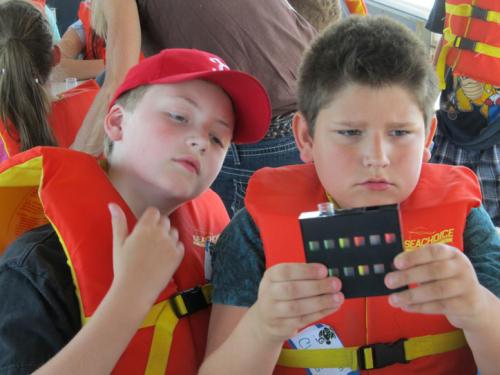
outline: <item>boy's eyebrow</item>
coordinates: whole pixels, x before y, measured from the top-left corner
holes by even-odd
[[[333,121],[332,124],[345,126],[348,127],[355,128],[353,127],[365,126],[369,122],[365,121]],[[413,122],[409,121],[393,121],[386,124],[391,127],[409,126],[413,126],[417,125]]]
[[[367,122],[365,121],[350,121],[346,120],[348,121],[332,121],[332,124],[345,126],[350,127],[356,127],[366,125]]]
[[[196,108],[199,109],[199,107],[198,103],[188,97],[182,96],[175,96],[175,97],[183,100],[186,101],[192,105]],[[218,118],[216,121],[216,122],[225,127],[229,129],[231,129],[231,128],[227,122],[222,119]]]

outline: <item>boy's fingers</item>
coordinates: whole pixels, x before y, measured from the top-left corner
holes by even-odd
[[[171,228],[170,232],[169,232],[171,237],[174,241],[175,242],[179,241],[179,234],[177,229],[175,228]]]
[[[341,283],[338,278],[324,278],[326,279],[314,280],[310,280],[292,281],[273,283],[270,286],[270,292],[272,293],[273,299],[282,301],[291,300],[315,296],[325,294],[331,294],[340,291]]]
[[[449,259],[455,256],[458,250],[450,246],[442,244],[435,244],[433,245],[426,245],[416,250],[406,251],[396,256],[394,260],[394,263],[397,269],[405,269],[419,265],[426,264],[432,262]]]
[[[457,315],[458,312],[464,312],[464,302],[462,298],[450,298],[448,299],[428,302],[424,303],[408,305],[401,308],[404,312],[409,312],[427,314],[440,314],[447,315],[451,313]]]
[[[328,294],[291,301],[278,301],[273,304],[272,308],[274,311],[274,318],[285,318],[300,317],[306,315],[313,314],[320,311],[328,309],[337,309],[343,301],[343,295],[339,292],[334,294]]]
[[[283,325],[287,327],[291,330],[295,330],[299,327],[307,326],[314,322],[315,322],[335,312],[338,308],[330,308],[319,311],[313,313],[287,319],[283,319]]]
[[[113,203],[109,203],[108,208],[110,212],[111,216],[112,231],[113,245],[113,249],[121,246],[125,240],[127,236],[128,231],[126,218],[124,213],[121,208],[117,204]]]
[[[143,225],[146,223],[151,223],[155,224],[156,223],[160,223],[162,216],[157,208],[153,207],[148,207],[144,212],[138,221],[137,225]]]
[[[161,215],[160,222],[160,224],[162,228],[165,232],[165,233],[169,233],[169,232],[171,228],[170,223],[170,221],[168,217],[169,216]]]
[[[388,288],[397,288],[411,284],[416,284],[423,283],[435,280],[441,280],[453,277],[461,270],[457,262],[445,261],[438,261],[414,267],[400,271],[390,272],[385,277],[385,283]]]
[[[459,279],[446,279],[421,285],[398,293],[391,294],[389,297],[389,301],[392,306],[397,307],[407,306],[415,304],[420,304],[444,300],[462,295],[466,287]]]
[[[276,282],[296,280],[305,280],[326,278],[327,274],[327,270],[325,266],[320,264],[314,263],[282,263],[274,266],[269,269],[264,276],[268,278],[272,282]]]

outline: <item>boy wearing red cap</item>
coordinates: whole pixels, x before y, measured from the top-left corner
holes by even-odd
[[[36,371],[40,373],[148,373],[195,374],[203,356],[210,299],[210,287],[204,283],[210,278],[210,260],[205,258],[228,219],[220,199],[208,189],[220,169],[230,143],[256,142],[266,133],[270,115],[269,100],[260,83],[251,76],[230,69],[218,56],[196,50],[170,49],[143,61],[130,70],[111,103],[104,125],[107,136],[107,164],[104,171],[92,157],[75,151],[52,148],[37,148],[17,155],[0,168],[0,201],[15,201],[20,194],[12,194],[12,186],[23,186],[31,200],[31,207],[43,207],[43,217],[38,217],[40,223],[51,223],[26,233],[11,244],[0,263],[0,373],[16,374]],[[13,204],[12,213],[27,203]],[[134,228],[128,236],[127,228]]]

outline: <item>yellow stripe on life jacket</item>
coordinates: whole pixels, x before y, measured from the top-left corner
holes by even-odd
[[[469,17],[473,17],[477,14],[481,14],[482,19],[488,22],[500,23],[500,12],[478,8],[470,4],[462,4],[458,5],[446,3],[445,8],[445,12],[449,14],[454,16]]]
[[[287,349],[283,349],[278,360],[278,364],[282,366],[297,368],[350,368],[354,370],[362,369],[367,370],[378,368],[374,354],[374,345],[363,347],[352,347],[333,349],[310,349],[303,350]],[[404,359],[408,361],[423,357],[448,352],[466,346],[466,341],[462,330],[456,330],[451,332],[440,334],[409,338],[403,342]],[[360,366],[358,358],[362,358],[364,364]],[[357,352],[361,349],[361,353]]]
[[[7,245],[23,233],[33,228],[47,223],[48,222],[44,214],[43,209],[38,196],[39,192],[39,185],[43,177],[42,167],[43,161],[42,157],[36,157],[19,164],[0,173],[0,251],[0,255],[4,251]]]

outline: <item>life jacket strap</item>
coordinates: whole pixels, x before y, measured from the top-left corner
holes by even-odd
[[[500,23],[500,12],[489,10],[476,6],[469,4],[460,4],[456,5],[447,3],[445,7],[445,12],[450,15],[454,16],[465,17],[470,17],[488,22],[496,23]]]
[[[154,326],[154,332],[147,364],[145,374],[150,375],[164,374],[166,370],[175,329],[180,318],[188,316],[209,306],[211,304],[212,288],[211,283],[200,286],[183,291],[168,299],[154,305],[143,322],[141,328],[151,327]]]
[[[178,318],[182,318],[190,315],[198,311],[209,307],[212,301],[212,284],[206,284],[204,285],[189,289],[174,296],[169,299],[175,313]]]
[[[405,363],[418,358],[449,352],[463,347],[467,345],[463,332],[459,329],[442,334],[430,335],[397,340],[393,343],[377,343],[365,346],[333,349],[310,349],[304,350],[282,349],[278,362],[281,366],[297,368],[350,368],[354,370],[366,370],[382,368],[397,363]]]

